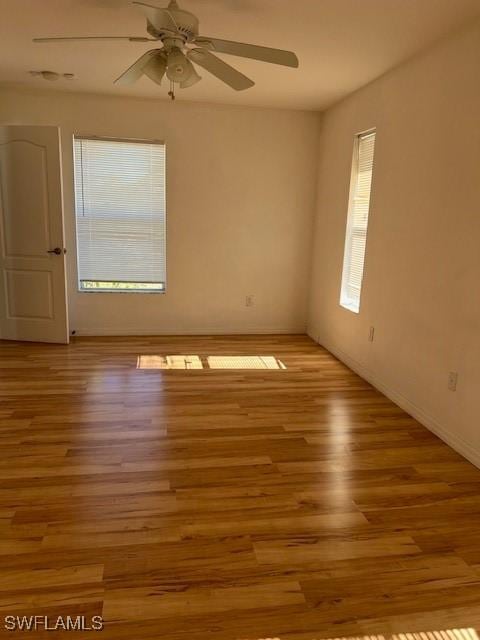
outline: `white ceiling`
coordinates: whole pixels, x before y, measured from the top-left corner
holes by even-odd
[[[180,0],[180,6],[196,14],[200,20],[200,32],[206,35],[294,50],[301,61],[298,70],[227,56],[220,56],[257,82],[256,86],[244,92],[235,92],[201,69],[203,80],[194,87],[178,91],[179,99],[235,104],[319,110],[336,101],[480,14],[480,0]],[[145,35],[145,21],[140,11],[127,0],[0,0],[0,82],[15,83],[46,88],[165,98],[168,85],[159,87],[146,79],[127,89],[113,85],[113,80],[147,49],[154,48],[155,43],[96,43],[32,44],[32,37],[88,35]],[[43,70],[74,73],[77,79],[49,82],[29,76],[29,70]],[[152,5],[165,6],[166,0],[149,0]]]

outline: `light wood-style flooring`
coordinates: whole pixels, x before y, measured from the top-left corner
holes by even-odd
[[[25,634],[3,631],[4,615],[103,616],[107,627],[98,637],[110,640],[319,640],[328,638],[426,632],[416,638],[475,640],[475,630],[480,630],[480,472],[385,397],[305,336],[227,337],[77,338],[68,346],[0,342],[0,632],[4,637],[93,638],[96,632],[41,632]]]

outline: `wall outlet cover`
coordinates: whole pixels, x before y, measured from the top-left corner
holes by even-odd
[[[457,387],[458,379],[458,373],[456,372],[449,372],[448,381],[448,389],[451,391],[456,391]]]

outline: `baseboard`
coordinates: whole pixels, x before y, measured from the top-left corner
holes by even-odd
[[[246,327],[229,327],[217,328],[209,327],[177,328],[160,327],[157,326],[144,328],[132,327],[113,328],[109,327],[97,327],[79,328],[73,327],[76,336],[139,336],[179,336],[183,335],[188,336],[229,335],[293,335],[306,334],[306,328],[297,326],[291,327],[260,327],[256,326]]]
[[[480,453],[462,438],[454,434],[430,415],[423,409],[396,390],[386,385],[372,372],[366,367],[351,357],[336,346],[323,340],[320,344],[339,360],[364,379],[437,436],[451,447],[458,453],[468,460],[477,467],[480,468]],[[309,334],[314,341],[319,342],[313,335]]]

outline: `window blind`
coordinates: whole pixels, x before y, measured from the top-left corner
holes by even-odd
[[[340,304],[353,311],[358,312],[360,307],[360,300],[363,276],[367,235],[375,143],[375,131],[357,136],[355,141],[347,224]]]
[[[76,220],[79,284],[82,290],[164,291],[166,278],[165,197],[165,145],[143,142],[74,138]]]

